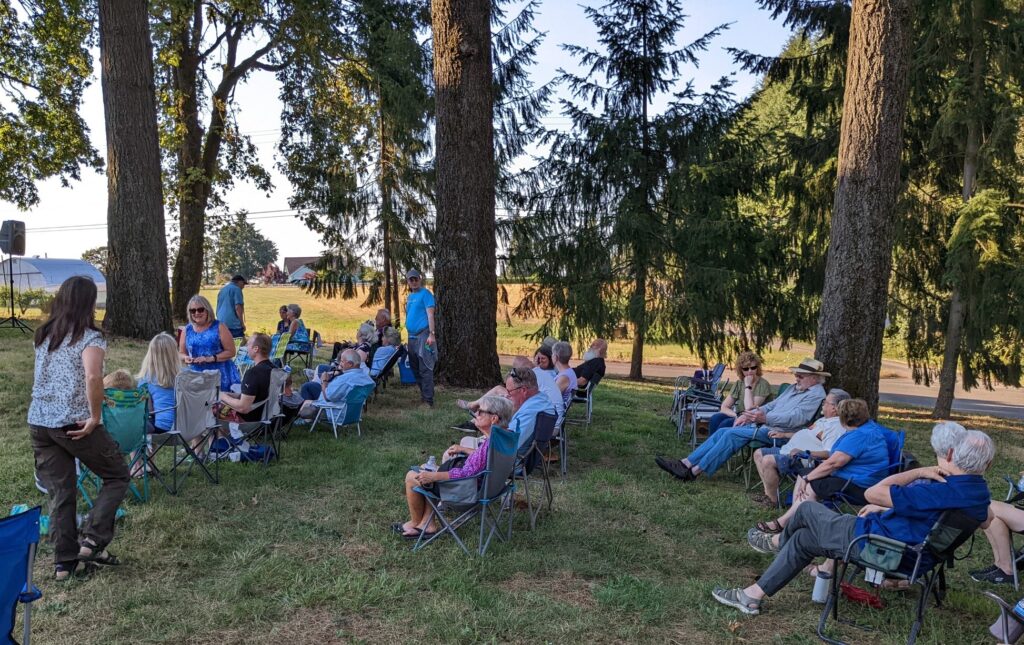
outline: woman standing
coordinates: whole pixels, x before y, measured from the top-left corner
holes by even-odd
[[[721,428],[732,426],[738,415],[744,411],[758,407],[766,401],[771,395],[771,385],[762,375],[762,361],[758,355],[750,351],[742,351],[736,359],[736,373],[738,378],[729,394],[722,402],[719,412],[713,415],[709,420],[708,432],[709,436]]]
[[[103,365],[106,343],[95,324],[96,285],[88,277],[76,276],[63,282],[55,297],[50,319],[36,330],[34,340],[35,352],[34,381],[28,419],[37,472],[50,494],[50,535],[55,551],[55,580],[68,580],[82,561],[114,566],[120,561],[105,549],[113,538],[115,513],[128,488],[129,472],[118,446],[102,426],[103,384]],[[103,480],[93,508],[79,531],[76,527],[76,458]]]
[[[207,299],[200,295],[194,295],[188,303],[189,322],[179,340],[179,354],[183,362],[194,371],[216,370],[220,372],[221,380],[220,390],[230,392],[233,385],[240,384],[241,378],[233,359],[236,353],[234,341],[228,328],[215,319],[212,307]]]

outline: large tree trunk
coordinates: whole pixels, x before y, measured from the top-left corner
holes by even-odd
[[[646,317],[646,289],[647,275],[646,266],[640,264],[635,269],[635,284],[629,307],[629,314],[634,333],[629,378],[633,380],[641,380],[643,376],[642,371],[647,322]]]
[[[147,5],[133,0],[99,0],[99,19],[101,75],[107,144],[108,224],[107,300],[104,326],[111,334],[144,339],[171,328],[171,313],[168,295],[167,257],[154,86],[154,74]]]
[[[496,347],[496,321],[497,299],[495,220],[495,162],[493,144],[493,81],[491,61],[490,0],[432,0],[432,16],[436,102],[436,201],[435,276],[437,325],[441,380],[462,387],[490,387],[501,379]]]
[[[902,147],[902,131],[906,109],[912,0],[859,0],[853,4],[837,174],[837,183],[817,339],[816,355],[832,374],[832,383],[867,401],[873,414],[877,411],[878,389],[887,296],[892,261],[894,209],[899,190],[899,172]]]
[[[966,203],[975,195],[981,142],[981,105],[984,100],[984,79],[986,71],[987,47],[982,31],[982,22],[984,18],[984,0],[974,0],[972,4],[972,46],[969,54],[972,58],[971,77],[972,97],[980,107],[969,112],[963,169],[962,200]],[[960,284],[953,284],[951,293],[947,326],[944,339],[945,345],[942,365],[939,376],[939,389],[932,417],[946,419],[950,416],[955,393],[956,380],[964,329],[968,314],[968,310]]]

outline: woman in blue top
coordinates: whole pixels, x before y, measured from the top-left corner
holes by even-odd
[[[147,384],[150,393],[153,409],[156,413],[154,417],[152,431],[159,433],[166,432],[174,429],[175,415],[175,393],[174,386],[177,375],[182,369],[182,363],[173,337],[163,332],[151,338],[148,350],[142,362],[137,378],[140,385]]]
[[[179,347],[179,354],[184,364],[194,371],[216,370],[221,374],[221,391],[231,391],[232,386],[241,383],[240,375],[233,359],[236,353],[233,339],[227,327],[215,319],[212,308],[208,300],[200,295],[195,295],[189,300],[188,307],[189,322],[180,338]]]
[[[301,318],[302,311],[300,306],[296,304],[287,304],[289,326],[288,331],[291,335],[289,342],[286,348],[287,351],[300,352],[306,352],[310,350],[310,341],[308,332]]]
[[[866,490],[887,476],[889,463],[888,446],[884,433],[885,429],[870,418],[867,403],[861,399],[847,399],[838,405],[838,414],[841,424],[846,431],[833,445],[828,458],[811,471],[798,478],[794,490],[792,507],[776,521],[759,522],[748,536],[753,547],[755,540],[763,540],[765,536],[781,532],[802,502],[823,500],[841,492],[850,503],[861,506],[867,503],[863,496]]]

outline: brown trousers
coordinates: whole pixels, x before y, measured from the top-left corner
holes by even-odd
[[[50,538],[55,550],[55,563],[77,560],[79,549],[79,533],[76,525],[77,487],[76,458],[102,480],[102,486],[94,501],[94,506],[82,526],[81,537],[88,538],[102,550],[113,540],[115,513],[129,486],[130,478],[127,466],[118,446],[102,426],[98,426],[88,436],[74,441],[66,435],[66,431],[77,427],[52,428],[30,425],[31,436],[37,474],[48,490],[50,498]]]

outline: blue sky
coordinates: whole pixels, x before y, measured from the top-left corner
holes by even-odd
[[[29,212],[19,212],[11,205],[0,201],[0,219],[21,219],[27,222],[27,255],[76,258],[86,249],[106,244],[106,176],[86,171],[81,181],[64,188],[56,179],[41,184],[41,203]],[[693,0],[682,3],[688,18],[678,42],[687,44],[723,22],[731,25],[702,55],[699,68],[690,67],[682,71],[681,83],[691,79],[698,90],[705,89],[724,75],[734,75],[736,96],[745,97],[755,88],[758,79],[739,71],[725,49],[732,46],[770,55],[779,51],[790,32],[757,7],[755,0]],[[273,171],[275,189],[269,196],[246,184],[239,184],[227,198],[232,210],[247,209],[257,227],[277,244],[282,257],[317,254],[321,249],[317,238],[286,212],[290,189],[284,177]],[[537,28],[548,33],[532,75],[538,84],[557,76],[557,68],[576,69],[573,60],[558,46],[565,42],[594,47],[596,31],[585,18],[581,4],[562,0],[544,0],[536,19]],[[265,166],[273,170],[280,108],[277,98],[278,87],[270,73],[257,74],[237,90],[241,129],[252,136]],[[102,101],[98,76],[85,95],[84,113],[91,130],[94,146],[104,153]],[[550,127],[563,127],[568,122],[555,112],[543,120]],[[583,2],[598,7],[601,2]]]

